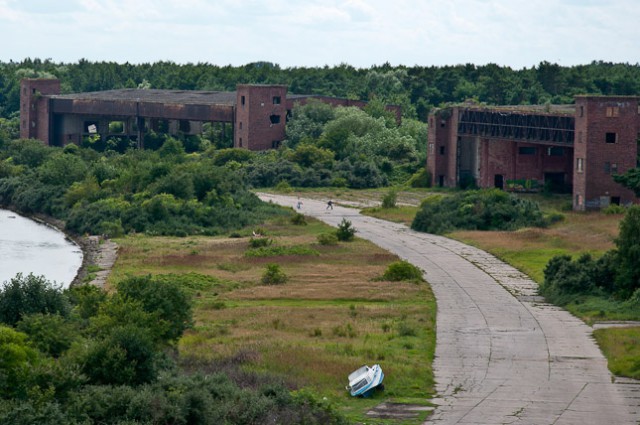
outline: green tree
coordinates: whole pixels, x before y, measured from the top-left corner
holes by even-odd
[[[169,278],[147,276],[143,276],[126,278],[117,284],[118,294],[122,297],[140,302],[144,311],[157,317],[163,329],[162,338],[170,342],[177,341],[182,335],[184,331],[192,325],[192,306],[190,296],[177,283]]]
[[[617,247],[617,257],[619,262],[616,279],[616,291],[624,298],[628,298],[636,289],[640,288],[640,206],[632,206],[627,211],[623,219],[620,224],[620,230],[619,235],[615,242]]]
[[[25,276],[18,274],[8,282],[0,290],[0,321],[12,326],[15,326],[24,316],[35,313],[50,314],[58,314],[64,317],[68,316],[70,309],[69,298],[62,292],[61,287],[55,285],[49,281],[43,276],[35,276],[32,274]]]
[[[88,376],[91,383],[111,385],[138,385],[154,381],[157,376],[157,354],[153,340],[144,329],[130,324],[114,328],[105,338],[94,343],[89,349],[83,364],[83,372]]]
[[[32,369],[39,361],[40,357],[39,353],[28,344],[26,335],[9,327],[0,325],[0,397],[26,397],[26,390],[28,387],[28,382],[31,378],[30,373]]]
[[[24,333],[29,336],[29,341],[41,352],[57,358],[64,352],[69,349],[71,345],[77,338],[79,331],[73,323],[56,314],[45,314],[37,313],[28,315],[22,317],[21,321],[17,323],[17,330]]]
[[[336,231],[336,235],[339,241],[351,241],[355,238],[355,234],[357,231],[353,226],[351,222],[343,218]]]
[[[614,175],[613,177],[614,181],[618,182],[629,189],[633,190],[636,196],[640,198],[640,168],[633,168],[628,170],[628,171],[621,175]]]
[[[305,167],[309,167],[315,164],[323,165],[330,164],[334,158],[334,153],[330,150],[321,148],[311,144],[301,143],[296,146],[291,155],[291,160]]]

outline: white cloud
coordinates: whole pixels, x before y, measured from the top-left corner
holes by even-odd
[[[437,65],[467,63],[483,64],[492,62],[517,68],[535,65],[543,60],[569,65],[594,60],[637,62],[640,51],[638,45],[640,9],[634,0],[611,0],[605,4],[595,0],[300,0],[294,2],[282,0],[57,0],[0,0],[0,35],[6,41],[0,54],[0,60],[38,57],[70,62],[82,58],[137,62],[167,60],[239,65],[258,60],[269,60],[285,66],[310,66],[335,65],[343,62],[362,67],[385,63],[412,65]]]

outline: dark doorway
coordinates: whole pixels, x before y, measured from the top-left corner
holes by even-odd
[[[565,180],[565,173],[559,172],[549,172],[544,174],[544,189],[546,192],[557,193],[567,193],[570,189]]]
[[[445,176],[443,175],[439,175],[438,180],[438,186],[440,187],[444,187],[444,182]]]
[[[498,174],[494,176],[494,187],[502,190],[503,188],[504,190],[504,176],[502,175],[498,175]]]
[[[610,200],[610,204],[616,205],[620,205],[621,199],[619,196],[612,196]]]

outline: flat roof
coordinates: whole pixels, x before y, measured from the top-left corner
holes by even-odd
[[[116,90],[111,90],[47,96],[53,99],[83,100],[106,101],[121,101],[136,102],[195,105],[227,105],[232,106],[237,103],[237,99],[236,92],[177,90],[143,89],[120,89]]]
[[[552,105],[554,104],[540,105],[491,105],[469,104],[454,105],[461,109],[469,109],[500,112],[501,113],[512,113],[531,114],[574,115],[576,108],[574,104],[560,104]]]

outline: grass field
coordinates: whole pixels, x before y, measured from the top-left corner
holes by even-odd
[[[214,278],[195,290],[195,327],[185,334],[178,345],[181,355],[215,363],[240,359],[247,370],[278,375],[297,388],[309,388],[332,402],[354,422],[380,423],[363,416],[367,410],[385,400],[425,404],[433,393],[433,375],[431,367],[435,345],[435,301],[428,284],[379,281],[387,265],[398,258],[361,239],[332,246],[317,244],[317,235],[333,230],[310,218],[308,226],[294,226],[284,219],[262,225],[259,231],[274,240],[273,246],[306,247],[316,254],[257,257],[246,255],[252,229],[246,229],[240,238],[216,237],[196,237],[178,238],[131,236],[117,241],[120,246],[119,256],[109,281],[113,284],[125,276],[144,274],[193,273]],[[351,398],[345,389],[347,375],[362,365],[379,363],[385,373],[385,391],[369,399]],[[288,277],[288,282],[280,285],[261,285],[261,277],[268,263],[278,264]],[[404,423],[421,423],[424,416]]]

